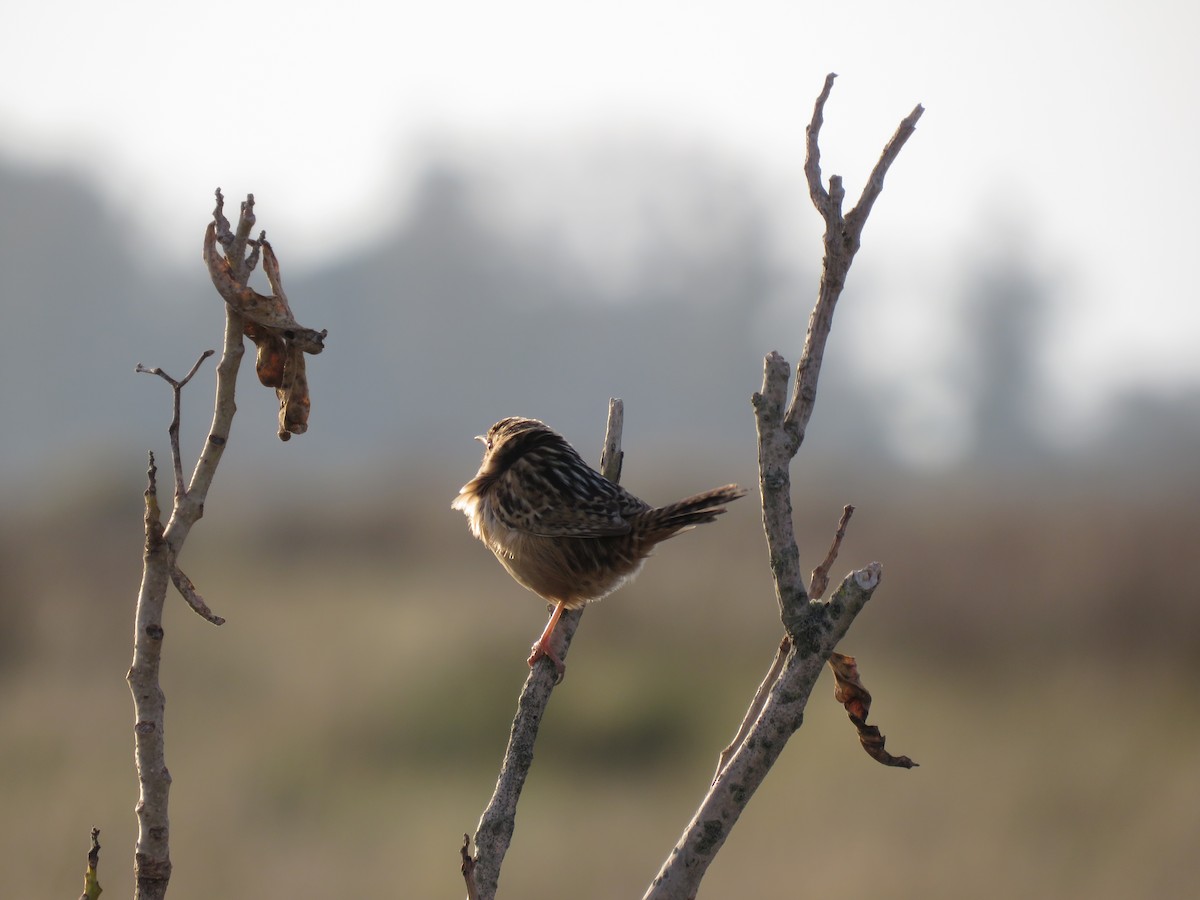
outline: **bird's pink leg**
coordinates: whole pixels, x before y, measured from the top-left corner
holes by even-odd
[[[531,654],[528,659],[528,665],[532,668],[539,659],[545,657],[553,663],[556,671],[556,683],[561,682],[565,674],[565,665],[559,657],[553,650],[550,643],[554,630],[565,607],[562,602],[557,602],[548,622],[538,640],[533,644]]]

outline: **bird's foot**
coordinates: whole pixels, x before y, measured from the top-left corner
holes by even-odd
[[[551,648],[548,640],[540,640],[532,646],[532,651],[527,661],[530,669],[542,658],[548,659],[554,666],[556,674],[554,685],[561,683],[565,676],[565,664]]]

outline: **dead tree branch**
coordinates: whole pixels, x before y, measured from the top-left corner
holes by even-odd
[[[833,313],[861,239],[861,231],[889,168],[924,110],[919,105],[904,120],[883,151],[856,207],[843,217],[844,190],[840,176],[831,176],[828,190],[822,185],[818,138],[834,77],[831,73],[817,99],[807,133],[806,173],[811,199],[825,221],[823,270],[790,402],[785,404],[790,374],[788,362],[774,351],[765,358],[762,390],[753,396],[757,426],[762,514],[775,590],[785,634],[769,671],[731,745],[722,754],[712,786],[644,896],[644,900],[683,900],[695,897],[701,881],[738,818],[793,733],[800,727],[808,698],[826,662],[880,582],[883,568],[876,562],[848,574],[828,601],[810,600],[801,569],[791,501],[790,466],[802,443],[815,403],[818,379]]]
[[[515,826],[516,809],[533,757],[534,746],[545,710],[556,683],[556,673],[553,665],[538,665],[531,668],[521,693],[495,790],[481,817],[474,836],[475,855],[470,857],[468,844],[463,847],[463,873],[470,900],[494,900],[503,861],[511,842]],[[623,424],[623,402],[619,399],[610,399],[605,441],[601,457],[601,474],[613,482],[619,481],[623,458],[621,447]],[[556,651],[560,659],[564,660],[583,612],[583,608],[563,613],[555,630]]]
[[[182,391],[213,351],[205,351],[184,379],[176,380],[157,367],[136,366],[136,372],[160,376],[173,390],[173,415],[169,430],[174,477],[173,500],[165,526],[157,495],[157,468],[151,452],[145,493],[143,574],[137,601],[133,660],[127,676],[135,708],[135,754],[140,790],[136,811],[139,825],[135,854],[136,897],[150,900],[164,897],[172,871],[169,849],[168,797],[172,779],[164,759],[164,697],[159,678],[163,638],[163,611],[169,584],[173,583],[192,609],[217,626],[225,620],[211,611],[177,560],[191,528],[203,515],[206,497],[227,444],[235,409],[235,387],[244,351],[243,337],[253,325],[261,328],[260,337],[282,341],[284,354],[318,353],[325,335],[297,326],[282,294],[277,262],[263,236],[257,241],[249,239],[255,222],[253,194],[242,204],[236,233],[232,231],[223,211],[224,198],[218,188],[213,218],[205,234],[204,257],[211,273],[218,270],[226,292],[247,291],[245,285],[262,252],[270,262],[269,278],[274,292],[266,313],[275,317],[268,326],[255,321],[256,308],[246,313],[227,297],[223,351],[217,369],[213,419],[190,480],[185,483],[179,437]],[[290,377],[286,402],[290,426],[304,426],[308,407],[307,384],[301,372]],[[299,402],[303,407],[303,420],[291,413]],[[305,427],[290,427],[288,435],[302,432]],[[224,254],[216,252],[215,241],[219,240]]]

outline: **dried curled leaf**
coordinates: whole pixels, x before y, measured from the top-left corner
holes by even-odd
[[[874,759],[884,765],[907,768],[918,767],[916,763],[906,756],[894,757],[884,749],[885,739],[876,726],[868,725],[866,721],[870,711],[871,695],[860,680],[855,658],[834,652],[828,661],[835,677],[835,699],[844,705],[857,731],[864,750]]]
[[[286,347],[286,341],[271,331],[255,323],[247,321],[243,332],[257,345],[256,372],[261,384],[267,387],[278,388],[283,384]]]
[[[229,306],[245,318],[244,333],[257,345],[256,374],[263,385],[275,389],[280,406],[278,436],[283,440],[306,431],[311,406],[304,353],[315,354],[322,352],[327,332],[303,328],[296,321],[284,293],[278,259],[264,234],[253,246],[252,258],[256,263],[261,250],[263,266],[272,290],[271,296],[262,295],[238,281],[228,260],[218,249],[218,221],[208,224],[204,242],[204,258],[215,288]]]
[[[328,332],[304,328],[297,323],[284,295],[280,292],[271,296],[262,295],[236,280],[229,262],[217,249],[216,224],[211,222],[207,227],[204,244],[204,259],[214,286],[223,299],[237,312],[253,323],[276,332],[285,339],[300,346],[303,351],[312,354],[320,353],[324,347],[323,341]],[[266,240],[260,242],[263,249],[264,268],[275,290],[278,284],[278,263]]]
[[[279,426],[279,436],[281,440],[289,440],[291,434],[303,434],[307,429],[307,422],[311,404],[309,395],[304,354],[295,344],[288,346],[285,354],[282,384],[278,387],[276,392],[280,403]]]

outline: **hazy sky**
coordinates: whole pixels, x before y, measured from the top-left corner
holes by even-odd
[[[1200,356],[1194,348],[1200,315],[1192,258],[1197,245],[1200,8],[1193,2],[1080,2],[1016,0],[998,4],[869,0],[847,3],[663,0],[457,2],[184,4],[42,0],[5,6],[0,39],[0,152],[13,161],[66,163],[97,180],[107,197],[168,261],[191,266],[214,185],[235,198],[251,189],[268,211],[274,244],[311,261],[336,252],[397,214],[404,162],[441,137],[485,146],[570,146],[571,136],[645,128],[730,158],[794,194],[797,216],[812,216],[800,182],[804,127],[825,73],[839,72],[822,141],[826,171],[844,174],[853,197],[887,137],[918,101],[928,110],[891,175],[866,235],[873,274],[896,290],[895,320],[914,340],[939,311],[922,308],[922,298],[955,277],[947,261],[979,244],[989,217],[1020,222],[1039,264],[1062,275],[1072,316],[1060,324],[1060,383],[1200,383]]]

